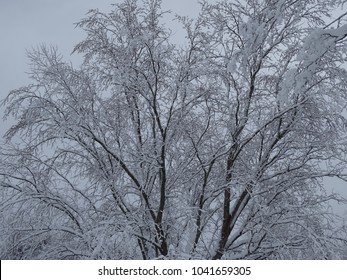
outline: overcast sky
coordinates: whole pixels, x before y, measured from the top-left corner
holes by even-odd
[[[84,34],[81,30],[74,28],[74,24],[84,17],[86,13],[89,9],[96,8],[106,12],[110,10],[110,3],[120,3],[122,0],[0,0],[0,99],[3,99],[11,89],[15,89],[30,82],[25,73],[28,69],[27,65],[28,61],[26,55],[26,51],[42,43],[55,45],[64,56],[66,60],[70,60],[77,64],[80,58],[74,54],[71,58],[70,54],[74,46],[84,38]],[[163,5],[163,9],[168,10],[181,15],[187,15],[196,16],[198,9],[198,0],[162,0]],[[326,184],[329,189],[339,190],[343,195],[347,197],[347,184],[333,180],[328,180]],[[11,123],[8,121],[0,125],[0,138]],[[178,33],[180,29],[172,23],[168,21],[168,25]],[[340,213],[345,211],[345,206],[339,209]],[[3,108],[0,108],[0,114],[3,115]]]
[[[119,3],[123,1],[119,0],[0,0],[0,99],[4,98],[10,90],[28,84],[30,81],[25,73],[28,69],[27,62],[26,51],[43,43],[51,45],[57,46],[59,51],[63,54],[66,60],[70,60],[76,64],[80,60],[77,55],[70,56],[71,51],[76,44],[84,38],[84,34],[81,30],[74,27],[74,24],[84,17],[87,11],[94,8],[98,8],[102,11],[109,11],[112,3]],[[183,15],[193,15],[197,13],[198,4],[196,0],[163,0],[163,9],[168,10]],[[4,130],[9,126],[8,122],[1,124],[0,135],[3,135]],[[1,117],[4,108],[0,108]],[[169,26],[173,28],[173,24],[169,22]]]

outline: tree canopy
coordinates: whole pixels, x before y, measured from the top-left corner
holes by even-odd
[[[199,16],[194,19],[176,16],[186,33],[185,44],[181,46],[173,42],[171,32],[165,25],[166,14],[159,0],[127,0],[113,6],[108,14],[93,9],[77,25],[87,36],[73,51],[84,55],[83,64],[77,68],[65,61],[56,48],[41,46],[29,53],[32,84],[11,91],[3,103],[6,108],[6,116],[15,116],[16,124],[5,134],[5,142],[0,151],[0,174],[1,190],[0,219],[3,226],[0,230],[0,258],[7,259],[329,259],[347,258],[347,233],[344,224],[331,212],[329,201],[343,199],[325,192],[323,177],[335,177],[346,181],[347,27],[346,15],[334,16],[343,1],[299,0],[257,0],[202,2]]]

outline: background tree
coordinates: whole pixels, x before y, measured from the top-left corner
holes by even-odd
[[[1,150],[2,200],[1,211],[4,224],[2,246],[3,258],[72,258],[133,259],[144,258],[261,259],[346,258],[346,232],[330,211],[328,202],[339,197],[325,194],[322,178],[332,175],[345,180],[345,144],[346,71],[344,67],[347,29],[343,16],[333,20],[331,14],[340,4],[336,1],[224,1],[213,4],[202,2],[200,16],[194,20],[178,16],[186,31],[186,43],[183,48],[172,43],[170,31],[161,23],[165,14],[156,0],[142,1],[129,0],[117,6],[108,14],[93,10],[76,25],[86,31],[86,39],[77,45],[74,51],[84,54],[84,64],[78,70],[65,62],[56,49],[42,46],[30,53],[33,84],[11,92],[4,102],[7,107],[6,115],[14,115],[18,121],[6,134],[6,144]]]

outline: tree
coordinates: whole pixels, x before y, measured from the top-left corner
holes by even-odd
[[[205,259],[267,259],[346,258],[346,232],[329,209],[329,201],[343,199],[325,193],[322,179],[329,175],[345,180],[344,168],[346,151],[345,130],[346,84],[345,55],[347,28],[344,16],[335,19],[330,15],[339,5],[338,1],[224,1],[212,4],[203,1],[198,19],[177,17],[186,31],[186,46],[180,47],[171,42],[171,32],[161,23],[165,15],[158,0],[137,1],[127,0],[108,13],[93,10],[76,25],[86,31],[86,39],[78,44],[73,51],[84,54],[84,64],[78,69],[65,62],[55,48],[42,46],[30,52],[33,84],[11,92],[4,102],[7,116],[12,114],[19,121],[6,133],[6,144],[1,150],[0,173],[2,177],[2,218],[6,226],[3,230],[3,258],[106,259],[200,258]]]

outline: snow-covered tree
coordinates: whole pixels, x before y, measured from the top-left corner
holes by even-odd
[[[93,10],[76,25],[86,31],[86,38],[76,46],[74,51],[84,55],[84,62],[78,70],[64,60],[55,48],[41,46],[30,53],[32,84],[12,91],[4,101],[7,116],[13,115],[18,121],[7,133],[0,160],[1,188],[1,258],[78,259],[135,259],[172,258],[195,259],[270,259],[347,258],[347,231],[329,208],[329,200],[342,200],[336,195],[326,194],[322,179],[328,176],[346,180],[346,118],[347,93],[346,51],[347,23],[343,16],[332,17],[342,1],[267,0],[202,2],[200,15],[195,19],[177,16],[187,34],[185,46],[174,45],[170,32],[163,23],[166,16],[158,0],[137,1],[127,0],[108,13]]]

